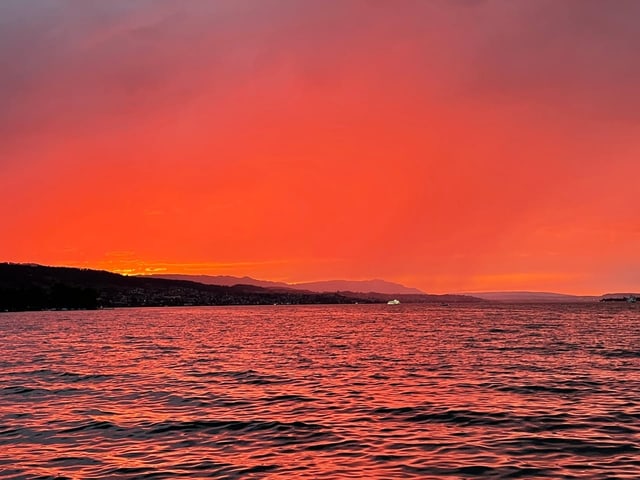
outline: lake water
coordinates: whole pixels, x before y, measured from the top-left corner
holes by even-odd
[[[104,310],[92,312],[0,313],[0,478],[215,478],[332,479],[549,478],[640,479],[640,308],[637,304],[513,305],[454,306],[388,305],[233,307]]]

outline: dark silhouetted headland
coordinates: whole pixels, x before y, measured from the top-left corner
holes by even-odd
[[[225,286],[206,285],[194,282],[144,277],[125,276],[104,271],[59,267],[0,263],[0,311],[44,310],[49,309],[88,309],[118,307],[164,306],[196,305],[200,306],[211,305],[320,304],[367,302],[365,298],[355,299],[350,296],[309,292],[274,290],[249,285]]]

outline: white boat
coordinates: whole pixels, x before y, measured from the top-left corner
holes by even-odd
[[[400,301],[396,299],[392,299],[394,300],[390,300],[386,303],[389,305],[396,305],[400,304]]]

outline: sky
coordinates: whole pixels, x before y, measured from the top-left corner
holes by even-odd
[[[156,272],[237,275],[290,282],[383,278],[434,293],[509,290],[553,291],[582,294],[640,290],[640,61],[640,2],[588,0],[324,0],[318,3],[293,0],[2,0],[0,8],[0,260],[96,268],[131,274]]]

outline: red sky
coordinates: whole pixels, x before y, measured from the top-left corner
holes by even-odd
[[[179,1],[117,0],[103,1],[3,0],[0,5],[0,260],[89,267],[132,273],[151,272],[231,274],[286,281],[383,278],[434,292],[497,290],[537,290],[587,294],[640,290],[640,121],[639,2],[580,0],[432,0],[326,0],[319,2],[260,0]]]

